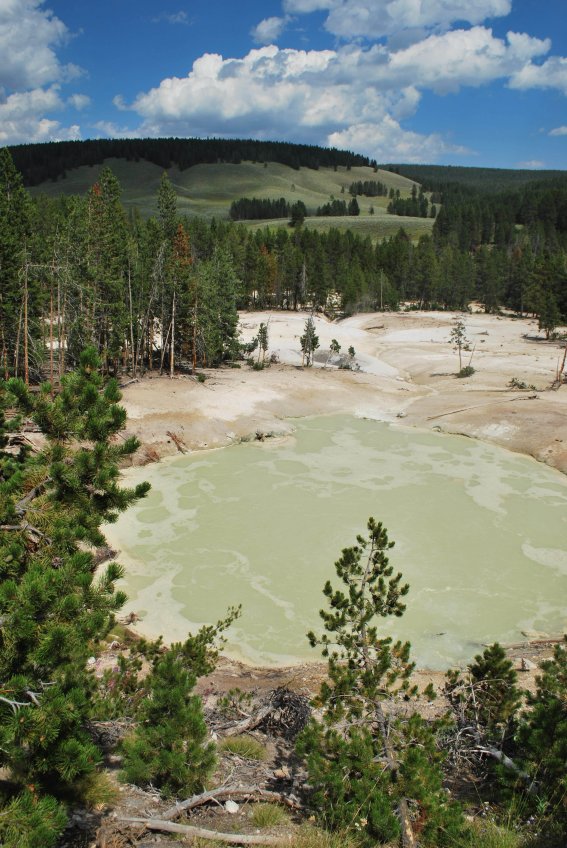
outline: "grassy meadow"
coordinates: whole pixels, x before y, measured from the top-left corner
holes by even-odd
[[[243,162],[237,165],[225,163],[196,165],[182,172],[175,166],[167,171],[178,196],[179,213],[190,216],[227,218],[232,201],[244,197],[264,199],[284,198],[291,203],[300,200],[304,202],[310,215],[314,215],[318,207],[334,199],[350,200],[349,187],[353,181],[375,180],[400,191],[402,197],[409,197],[414,182],[397,174],[368,167],[345,167],[295,170],[278,163]],[[392,235],[402,226],[414,240],[431,230],[433,220],[387,215],[388,197],[358,197],[360,217],[307,218],[305,226],[323,231],[333,227],[343,230],[350,229],[360,235],[377,240]],[[104,164],[112,169],[123,189],[122,201],[126,208],[137,208],[144,217],[157,213],[157,194],[162,172],[160,167],[144,160],[107,159]],[[83,166],[69,171],[65,177],[32,188],[30,193],[54,196],[86,193],[98,177],[103,165]],[[270,226],[287,226],[287,219],[247,222],[254,229]],[[371,206],[375,214],[369,214]]]

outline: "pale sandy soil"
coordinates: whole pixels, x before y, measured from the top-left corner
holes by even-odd
[[[472,363],[476,371],[471,378],[457,380],[458,358],[448,341],[455,313],[367,313],[336,323],[315,317],[320,343],[314,368],[301,368],[300,339],[306,318],[305,313],[243,313],[241,317],[242,339],[249,340],[256,332],[260,321],[269,322],[269,351],[277,354],[280,363],[258,372],[243,364],[239,369],[205,370],[205,384],[186,376],[148,378],[124,387],[123,401],[128,413],[127,432],[136,434],[144,445],[134,461],[143,462],[178,451],[172,432],[189,451],[220,446],[257,434],[284,435],[293,430],[293,418],[315,414],[346,413],[423,428],[467,435],[533,456],[567,474],[567,385],[552,391],[551,387],[563,352],[559,341],[545,341],[534,320],[520,320],[476,313],[466,316],[467,335],[474,350]],[[352,344],[361,371],[340,371],[331,363],[326,367],[331,339],[336,337],[344,353]],[[512,377],[536,388],[520,391],[508,387]],[[463,364],[468,364],[469,353],[464,353]]]

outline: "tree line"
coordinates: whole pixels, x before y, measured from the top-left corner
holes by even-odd
[[[429,200],[424,191],[422,186],[419,187],[419,193],[415,184],[413,184],[410,198],[401,198],[397,190],[395,197],[391,199],[387,207],[388,213],[403,216],[409,216],[426,218],[429,217],[436,217],[436,207],[433,203],[430,210],[429,206]]]
[[[323,167],[377,166],[374,161],[365,156],[333,148],[325,148],[309,145],[247,139],[225,139],[173,138],[159,139],[147,138],[143,139],[98,139],[15,145],[9,149],[17,169],[21,172],[26,186],[33,186],[65,176],[66,171],[86,165],[91,166],[102,163],[109,158],[121,158],[135,162],[144,159],[166,170],[175,165],[182,171],[198,164],[230,163],[237,164],[243,161],[260,162],[277,162],[297,170],[301,167],[316,169]]]
[[[387,196],[389,191],[387,186],[383,182],[374,180],[367,180],[365,181],[356,181],[351,183],[349,187],[349,192],[352,196],[363,195],[368,197]]]
[[[564,189],[549,187],[529,192],[484,200],[450,200],[442,206],[431,234],[412,242],[403,229],[381,242],[334,229],[322,233],[302,226],[303,210],[297,209],[293,227],[265,228],[253,232],[238,222],[184,218],[178,214],[174,189],[165,173],[158,192],[158,215],[145,220],[135,212],[126,215],[120,201],[120,183],[107,167],[85,197],[30,198],[7,149],[0,150],[0,368],[3,374],[23,376],[26,380],[62,376],[88,344],[95,345],[107,373],[162,371],[216,365],[239,356],[237,309],[268,308],[334,310],[346,315],[360,310],[395,309],[407,301],[420,308],[465,309],[473,299],[492,312],[504,306],[523,314],[545,315],[548,328],[567,316],[567,221]]]

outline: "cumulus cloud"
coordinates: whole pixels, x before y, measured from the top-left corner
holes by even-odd
[[[550,136],[562,136],[567,135],[567,126],[561,126],[551,130],[549,133]]]
[[[273,16],[263,20],[252,30],[251,35],[256,43],[266,45],[274,43],[278,40],[288,24],[290,20],[289,16],[283,17],[277,17]]]
[[[550,49],[550,41],[510,32],[505,39],[496,38],[490,29],[478,26],[433,35],[396,52],[379,43],[367,48],[352,43],[336,50],[312,51],[279,48],[273,44],[252,50],[242,58],[225,58],[218,54],[205,54],[197,59],[186,77],[165,78],[158,86],[141,94],[129,105],[118,95],[113,102],[119,109],[136,111],[143,119],[139,134],[156,135],[244,134],[259,137],[290,139],[349,146],[376,156],[376,151],[394,147],[392,157],[432,161],[444,153],[464,153],[464,148],[447,145],[438,135],[421,136],[403,131],[399,122],[415,114],[424,88],[447,94],[463,86],[479,86],[500,79],[514,78]]]
[[[0,84],[6,91],[14,91],[41,86],[76,75],[77,67],[61,64],[54,49],[68,39],[69,33],[65,24],[48,9],[43,8],[43,0],[3,0],[0,4]]]
[[[373,156],[380,152],[380,158],[398,158],[406,156],[408,161],[431,161],[444,152],[461,152],[465,149],[444,144],[440,137],[405,132],[398,122],[414,114],[422,96],[415,85],[375,83],[380,69],[387,69],[388,57],[379,46],[368,52],[356,47],[337,51],[307,51],[284,49],[271,45],[251,51],[241,59],[225,58],[218,54],[205,54],[195,61],[189,74],[183,78],[174,77],[163,80],[159,86],[139,95],[129,107],[119,95],[114,102],[121,110],[130,109],[142,116],[143,122],[136,132],[141,135],[192,135],[213,134],[221,136],[244,134],[261,138],[278,138],[354,147]]]
[[[552,45],[549,39],[542,40],[521,34],[509,33],[505,41],[494,37],[492,30],[478,26],[467,30],[459,29],[439,35],[433,35],[405,49],[390,54],[387,63],[377,69],[378,77],[386,84],[394,85],[416,83],[423,88],[429,88],[439,93],[455,92],[463,85],[475,87],[503,78],[521,73],[528,59],[547,53]]]
[[[381,162],[390,161],[401,161],[409,163],[428,162],[437,161],[443,154],[466,154],[472,152],[465,147],[449,144],[438,134],[421,134],[405,130],[391,116],[387,115],[378,123],[368,124],[358,124],[338,132],[331,133],[328,138],[328,143],[335,147],[352,150],[363,150],[368,155]]]
[[[511,88],[524,90],[535,88],[543,89],[550,88],[558,89],[567,95],[567,57],[552,56],[540,65],[529,62],[514,73],[509,84]]]
[[[81,110],[87,107],[91,103],[91,99],[87,95],[79,94],[73,94],[67,98],[67,104],[71,106],[77,110]]]
[[[44,117],[48,113],[63,109],[65,105],[62,100],[57,86],[52,86],[47,89],[37,89],[27,92],[20,92],[12,94],[0,103],[0,144],[5,145],[14,144],[23,140],[31,142],[70,140],[80,138],[80,129],[78,125],[66,127],[61,126],[60,122]]]
[[[82,75],[82,70],[75,65],[61,63],[55,50],[66,43],[71,36],[65,24],[44,5],[44,0],[0,0],[0,118],[0,144],[73,139],[80,137],[79,125],[62,126],[60,122],[50,117],[51,113],[64,110],[68,106],[77,109],[84,108],[90,100],[84,95],[74,94],[65,100],[61,98],[59,85]]]
[[[419,0],[345,0],[285,0],[284,7],[288,13],[302,14],[323,10],[328,12],[325,26],[332,34],[347,39],[359,37],[374,39],[391,36],[404,30],[414,30],[417,34],[424,31],[445,30],[458,21],[476,25],[489,18],[509,15],[512,7],[512,0]]]

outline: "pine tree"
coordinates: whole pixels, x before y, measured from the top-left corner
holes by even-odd
[[[101,759],[87,731],[86,720],[90,713],[89,697],[93,684],[85,663],[99,640],[107,634],[113,622],[113,613],[124,604],[125,594],[115,591],[115,581],[123,574],[120,566],[113,562],[96,580],[94,559],[88,548],[102,544],[101,523],[116,520],[117,514],[148,491],[146,483],[129,490],[118,487],[118,462],[138,448],[132,437],[117,445],[112,438],[124,426],[125,412],[118,404],[119,393],[114,380],[103,386],[99,371],[100,361],[92,348],[82,355],[79,371],[64,378],[60,394],[53,401],[46,385],[38,397],[31,396],[22,380],[13,379],[0,387],[0,398],[3,409],[9,402],[34,419],[45,435],[46,447],[35,456],[22,449],[16,455],[2,447],[0,457],[0,765],[8,771],[14,789],[2,799],[5,815],[0,816],[0,830],[7,846],[25,844],[7,840],[16,820],[33,845],[36,830],[45,826],[51,835],[40,844],[51,845],[64,817],[58,802],[45,799],[78,795]],[[6,427],[0,419],[0,444],[6,441]],[[36,822],[38,811],[46,807],[42,827]]]
[[[312,365],[314,352],[319,346],[319,338],[315,331],[315,324],[312,316],[309,316],[305,324],[304,333],[300,338],[301,349],[304,363],[308,367]]]
[[[215,745],[207,741],[208,733],[204,720],[200,698],[191,693],[197,678],[184,665],[178,651],[174,648],[158,659],[151,672],[148,695],[142,702],[138,711],[139,728],[133,738],[125,741],[123,747],[125,756],[123,777],[129,782],[141,786],[152,785],[159,789],[165,797],[182,793],[189,795],[202,790],[206,779],[215,764]]]
[[[318,638],[313,632],[307,635],[312,646],[320,645],[328,664],[328,682],[323,683],[316,703],[324,708],[322,721],[312,721],[299,741],[299,752],[305,756],[312,790],[312,807],[322,822],[333,829],[356,827],[371,840],[389,841],[402,837],[405,845],[415,845],[416,832],[424,842],[436,846],[451,845],[461,826],[460,813],[449,801],[441,785],[440,760],[434,730],[415,712],[394,707],[392,699],[402,698],[406,701],[418,693],[410,678],[414,666],[409,659],[410,645],[379,636],[376,619],[402,615],[405,607],[402,601],[409,589],[399,573],[394,575],[387,554],[393,546],[383,525],[370,517],[367,537],[357,536],[357,545],[344,549],[334,568],[343,587],[335,590],[329,581],[323,589],[330,608],[320,612],[326,631]]]
[[[502,747],[513,735],[515,727],[515,718],[521,699],[521,693],[517,686],[517,675],[513,668],[512,662],[506,658],[505,650],[496,642],[476,657],[465,672],[454,670],[448,672],[445,691],[454,709],[457,713],[459,722],[475,728],[475,733],[484,740]]]
[[[545,820],[541,827],[554,832],[556,841],[550,839],[549,845],[563,845],[567,836],[567,771],[565,767],[567,760],[567,635],[562,644],[556,645],[552,659],[541,662],[541,673],[536,679],[536,692],[527,694],[528,711],[523,714],[517,740],[523,765],[533,778],[536,792],[525,800],[532,805],[536,802],[540,807],[545,806]]]
[[[1,372],[6,376],[17,373],[23,345],[23,270],[26,263],[25,252],[27,242],[31,234],[31,206],[29,197],[23,186],[22,177],[16,169],[8,148],[3,147],[0,151],[0,364]],[[28,292],[28,310],[31,299]]]

